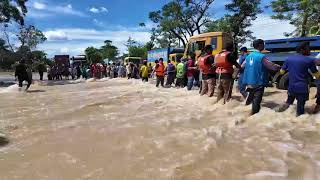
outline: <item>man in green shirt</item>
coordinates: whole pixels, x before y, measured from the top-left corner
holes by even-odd
[[[177,76],[176,85],[174,86],[179,87],[183,87],[184,83],[183,81],[184,81],[185,70],[184,65],[181,61],[181,59],[178,59],[177,62],[177,71],[176,78]]]

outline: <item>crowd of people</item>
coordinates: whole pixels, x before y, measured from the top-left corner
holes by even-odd
[[[252,109],[250,115],[254,115],[260,111],[262,99],[264,94],[265,88],[269,86],[269,71],[279,72],[283,74],[289,71],[289,81],[287,102],[277,109],[280,112],[284,111],[297,100],[297,108],[296,115],[299,116],[305,113],[305,105],[309,98],[309,83],[307,79],[310,71],[316,77],[317,91],[317,99],[314,111],[316,113],[320,111],[320,73],[317,68],[320,64],[320,58],[310,58],[310,48],[307,42],[301,43],[297,48],[297,54],[289,56],[282,66],[272,63],[262,52],[264,49],[264,41],[260,39],[253,41],[254,50],[249,53],[246,47],[240,49],[240,58],[235,50],[233,43],[227,43],[223,51],[215,55],[212,54],[213,50],[211,45],[205,46],[197,61],[195,55],[191,53],[190,58],[184,59],[178,59],[175,64],[168,60],[165,66],[163,58],[156,60],[154,67],[146,61],[141,65],[130,62],[126,64],[110,64],[104,65],[99,63],[90,65],[80,65],[69,69],[63,66],[54,66],[48,69],[48,80],[61,80],[63,76],[74,79],[83,78],[95,78],[97,79],[106,77],[115,78],[142,79],[143,82],[148,82],[150,78],[156,78],[156,87],[162,86],[169,89],[173,84],[178,88],[182,88],[187,87],[187,90],[192,90],[193,87],[198,87],[200,95],[211,97],[217,92],[217,102],[222,101],[224,104],[231,99],[235,79],[238,79],[238,89],[247,105],[251,105]],[[15,75],[19,82],[19,87],[22,87],[22,81],[28,81],[27,89],[30,87],[32,79],[23,59],[16,68]],[[42,77],[40,73],[41,81]]]
[[[122,78],[126,77],[126,71],[127,73],[126,67],[122,64],[115,64],[117,63],[108,64],[94,63],[89,66],[85,64],[74,65],[73,67],[69,67],[69,68],[63,65],[56,65],[47,68],[48,76],[48,80],[59,80],[66,79],[78,79],[82,78],[85,79],[92,78],[99,79],[107,77],[113,78],[122,77]]]
[[[251,105],[252,109],[249,115],[254,115],[260,111],[262,99],[264,94],[265,88],[269,86],[269,71],[278,72],[282,74],[289,72],[289,78],[288,95],[286,103],[279,107],[277,111],[281,112],[284,111],[297,100],[297,108],[296,115],[299,116],[305,113],[305,105],[309,98],[309,81],[307,80],[310,71],[316,79],[317,89],[317,98],[314,113],[320,112],[320,73],[317,69],[317,66],[320,66],[320,57],[316,58],[310,57],[310,48],[309,43],[305,42],[300,44],[297,48],[297,54],[292,55],[287,58],[282,67],[268,60],[265,54],[262,53],[265,45],[263,40],[259,39],[253,42],[254,50],[249,53],[246,47],[240,49],[241,54],[239,59],[232,43],[227,44],[222,52],[214,56],[212,53],[213,50],[211,45],[205,46],[197,62],[195,62],[195,55],[191,55],[190,59],[177,60],[176,66],[168,60],[166,67],[162,58],[155,62],[156,64],[153,68],[153,72],[156,76],[156,87],[171,87],[175,80],[175,87],[187,87],[188,90],[191,90],[193,86],[199,86],[200,90],[199,92],[201,96],[207,95],[209,97],[213,96],[217,89],[217,102],[222,101],[224,104],[231,99],[235,79],[239,79],[237,88],[245,100],[247,105]],[[145,62],[141,69],[142,74],[147,75],[143,72],[147,70]],[[165,83],[165,75],[167,78]]]

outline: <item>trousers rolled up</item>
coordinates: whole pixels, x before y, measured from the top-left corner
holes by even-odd
[[[224,104],[225,103],[230,100],[233,86],[233,79],[220,79],[218,83],[217,100],[218,101],[220,101],[222,99],[224,100]]]
[[[203,80],[202,81],[202,86],[201,95],[205,95],[206,94],[210,97],[212,97],[214,94],[214,92],[216,84],[216,79],[214,78],[209,78],[211,79]]]

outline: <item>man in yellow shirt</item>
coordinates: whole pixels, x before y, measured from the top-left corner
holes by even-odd
[[[148,82],[149,70],[149,69],[147,65],[147,61],[144,61],[144,62],[140,70],[140,75],[142,79],[143,83],[144,81],[147,82]]]

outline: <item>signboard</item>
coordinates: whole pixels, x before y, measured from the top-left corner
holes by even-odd
[[[165,62],[166,60],[167,62],[169,55],[169,49],[167,48],[164,48],[160,49],[155,49],[148,52],[148,58],[147,56],[148,62],[155,62],[155,60],[160,60],[158,59],[163,58]]]

